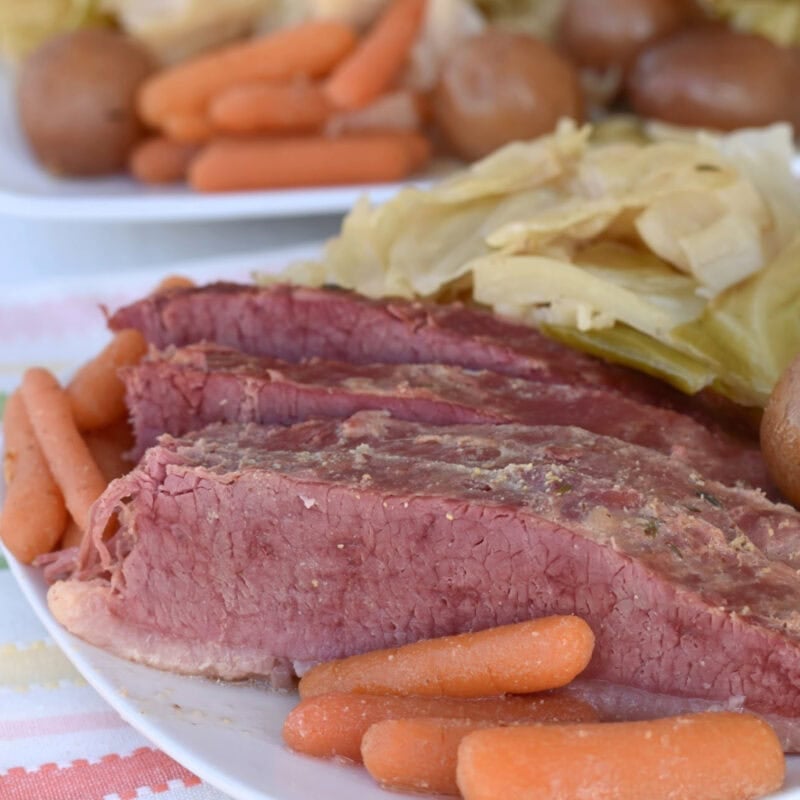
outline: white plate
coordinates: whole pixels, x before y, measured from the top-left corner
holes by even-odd
[[[80,673],[129,724],[200,778],[238,800],[390,800],[404,796],[380,791],[361,768],[313,759],[289,752],[282,744],[280,732],[285,715],[296,702],[296,696],[274,692],[251,685],[237,685],[169,674],[125,661],[85,643],[65,631],[50,614],[45,601],[46,588],[40,571],[21,565],[3,548],[12,573],[40,620]],[[190,274],[203,281],[221,277],[242,278],[254,269],[276,269],[289,260],[312,256],[317,247],[309,247],[193,264],[180,264],[153,271],[101,277],[93,287],[70,281],[11,288],[11,295],[0,298],[0,307],[34,307],[35,302],[48,303],[60,295],[68,295],[83,309],[88,301],[122,302],[149,291],[163,274]],[[80,329],[82,351],[77,344],[60,339],[26,345],[36,347],[27,362],[40,361],[33,353],[46,352],[67,371],[96,350],[102,342],[103,328],[99,317]],[[785,788],[772,796],[773,800],[800,800],[800,756],[788,759],[789,772]],[[8,355],[9,342],[0,342],[0,361]]]
[[[266,191],[204,195],[192,192],[183,186],[147,187],[129,178],[117,177],[80,180],[57,179],[42,170],[33,159],[17,123],[12,81],[7,73],[0,75],[0,214],[31,218],[71,220],[149,222],[170,221],[201,221],[258,218],[278,218],[347,212],[361,195],[366,194],[375,202],[383,202],[406,185],[423,185],[429,181],[433,172],[407,182],[315,188],[296,190]]]
[[[372,782],[362,768],[296,755],[283,746],[280,733],[284,717],[297,701],[295,694],[281,694],[250,685],[238,685],[174,675],[122,660],[88,644],[66,632],[52,617],[45,601],[46,588],[40,571],[21,565],[3,548],[18,584],[45,627],[83,677],[129,724],[201,779],[230,795],[235,800],[389,800],[415,796],[383,792]],[[773,800],[800,800],[800,756],[787,758],[788,775],[784,790],[769,796]]]

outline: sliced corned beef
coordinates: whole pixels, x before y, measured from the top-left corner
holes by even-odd
[[[328,659],[391,645],[553,613],[576,613],[591,623],[598,644],[586,677],[660,694],[725,702],[738,697],[753,711],[800,718],[800,580],[795,570],[767,557],[736,523],[725,502],[686,467],[653,451],[569,427],[464,425],[443,428],[397,420],[381,413],[363,412],[345,421],[313,421],[289,427],[217,424],[181,439],[164,437],[131,474],[113,483],[95,507],[76,577],[50,588],[51,612],[73,633],[125,657],[175,671],[233,678],[286,672],[287,664]],[[118,515],[120,529],[109,542],[102,535],[111,516]],[[787,508],[782,512],[798,526],[799,516]]]
[[[430,364],[380,364],[358,365],[318,360],[297,364],[243,354],[217,345],[194,345],[152,353],[149,358],[124,372],[129,409],[140,455],[162,432],[180,436],[216,421],[290,424],[317,417],[347,417],[359,410],[387,410],[396,418],[441,424],[479,422],[542,425],[576,425],[590,431],[652,448],[686,462],[705,477],[731,485],[739,483],[765,489],[769,484],[759,449],[719,430],[712,432],[685,415],[650,406],[608,389],[532,382],[489,371]]]
[[[353,292],[275,284],[263,288],[247,285],[219,283],[196,288],[182,288],[151,296],[118,310],[108,321],[112,329],[135,328],[159,348],[205,341],[221,344],[249,354],[274,357],[293,362],[313,357],[352,363],[439,363],[488,370],[541,382],[616,388],[631,397],[685,412],[704,420],[719,418],[661,382],[637,372],[608,364],[552,341],[532,327],[503,319],[489,312],[457,303],[443,305],[394,299],[372,300]]]

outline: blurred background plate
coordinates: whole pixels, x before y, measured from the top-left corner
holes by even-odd
[[[17,124],[12,75],[0,69],[0,214],[27,218],[55,220],[148,222],[177,221],[215,221],[259,218],[266,219],[346,213],[361,195],[366,194],[375,202],[383,202],[406,185],[426,185],[434,175],[448,171],[448,165],[436,165],[417,180],[408,182],[201,195],[181,185],[160,188],[147,187],[125,176],[80,180],[57,179],[45,172],[34,162]]]

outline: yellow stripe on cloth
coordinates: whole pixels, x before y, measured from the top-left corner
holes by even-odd
[[[0,688],[7,688],[19,691],[26,691],[34,685],[50,688],[56,688],[65,681],[78,685],[86,684],[84,680],[54,643],[44,641],[35,641],[24,647],[19,647],[14,644],[0,644]]]

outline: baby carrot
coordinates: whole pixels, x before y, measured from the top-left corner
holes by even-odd
[[[325,75],[352,50],[356,42],[355,34],[350,27],[336,21],[312,21],[294,27],[282,29],[258,38],[234,44],[182,63],[156,74],[145,82],[138,97],[139,113],[146,122],[157,127],[171,114],[184,113],[204,113],[211,97],[232,86],[255,80],[287,80],[300,75],[319,77]]]
[[[335,70],[326,83],[325,92],[332,105],[338,108],[350,110],[364,107],[389,88],[399,75],[408,57],[421,28],[426,6],[425,0],[393,0],[358,46]]]
[[[339,757],[359,761],[361,757],[361,740],[371,725],[384,720],[417,717],[454,718],[488,722],[495,725],[517,721],[534,722],[576,722],[597,720],[597,713],[586,703],[566,695],[504,696],[469,699],[446,697],[395,696],[341,693],[332,693],[303,699],[287,716],[283,729],[284,742],[293,750],[321,758]]]
[[[465,736],[481,729],[498,727],[496,722],[440,718],[411,718],[407,719],[392,719],[377,723],[369,728],[363,738],[361,752],[363,762],[368,772],[382,787],[396,791],[450,795],[459,795],[456,777],[458,747]]]
[[[161,124],[161,130],[167,138],[184,145],[200,145],[209,142],[219,133],[208,116],[204,113],[191,113],[185,112],[166,115]]]
[[[48,552],[56,546],[66,526],[68,517],[63,496],[55,481],[37,440],[20,393],[15,391],[7,401],[3,421],[5,445],[4,468],[6,483],[6,493],[0,516],[0,539],[21,563],[30,563],[38,556]]]
[[[233,191],[391,181],[401,179],[418,169],[428,158],[431,146],[423,136],[412,134],[375,134],[332,139],[311,136],[293,139],[220,140],[210,143],[192,163],[189,174],[190,185],[197,190],[206,192]]]
[[[754,715],[728,712],[707,712],[652,721],[499,728],[475,732],[463,739],[458,752],[457,782],[465,800],[493,800],[513,797],[519,800],[550,800],[583,797],[604,800],[748,800],[778,789],[784,781],[785,763],[779,740],[768,724]]]
[[[129,161],[129,169],[133,176],[138,180],[144,183],[154,185],[173,183],[182,181],[186,179],[191,161],[200,149],[196,145],[182,143],[163,137],[152,137],[143,142],[134,149]]]
[[[566,685],[586,667],[592,654],[594,639],[591,629],[582,619],[574,616],[554,616],[490,629],[479,632],[422,641],[396,648],[376,651],[318,665],[305,674],[299,684],[300,696],[304,698],[335,691],[381,694],[471,697],[542,691]]]
[[[308,132],[319,130],[329,115],[330,107],[319,85],[303,78],[289,82],[260,82],[231,87],[214,98],[210,106],[209,113],[213,125],[221,131],[229,133],[283,133]]]
[[[25,372],[22,383],[21,394],[36,437],[55,480],[63,493],[67,508],[78,525],[85,531],[87,527],[90,506],[105,490],[107,483],[79,432],[75,422],[69,397],[50,372],[42,368],[31,368]]]
[[[88,432],[84,437],[90,452],[107,482],[111,481],[129,472],[133,466],[132,462],[126,458],[125,454],[133,447],[134,441],[133,433],[127,420],[123,418],[111,425],[99,430]]]
[[[118,374],[119,368],[137,363],[147,351],[147,344],[140,332],[133,329],[119,331],[107,346],[94,358],[82,366],[76,373],[66,388],[75,422],[80,430],[94,430],[109,425],[125,416],[124,385]]]
[[[178,275],[169,275],[164,278],[157,286],[153,292],[153,294],[170,291],[174,289],[194,288],[196,285],[194,281],[186,276]]]
[[[83,538],[83,530],[79,527],[75,521],[70,518],[65,531],[59,543],[59,549],[67,549],[71,547],[79,547]]]

